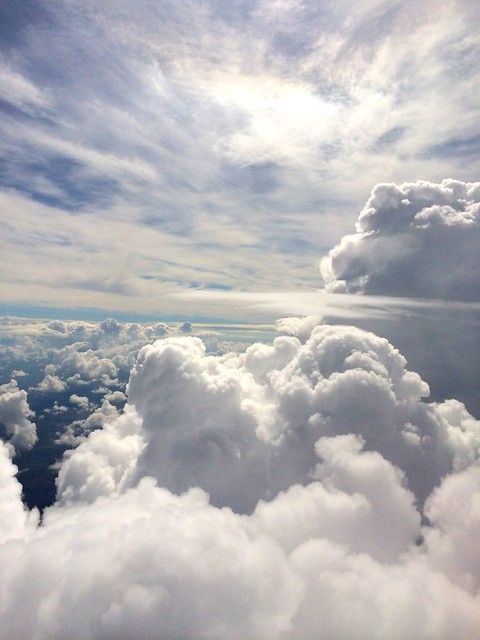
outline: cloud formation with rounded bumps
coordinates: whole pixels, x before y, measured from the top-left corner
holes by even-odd
[[[321,271],[327,289],[334,292],[358,293],[468,301],[480,301],[480,183],[446,179],[439,183],[420,181],[399,185],[382,183],[376,185],[359,216],[355,234],[344,236],[338,245],[331,250],[321,263]]]

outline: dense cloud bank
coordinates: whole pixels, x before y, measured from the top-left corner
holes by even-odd
[[[142,348],[130,376],[125,413],[94,432],[64,460],[59,473],[57,503],[45,511],[41,526],[22,506],[18,481],[7,448],[0,449],[0,511],[12,516],[0,519],[0,593],[0,637],[10,640],[29,638],[119,638],[304,639],[373,638],[476,639],[480,622],[478,537],[480,532],[478,509],[480,426],[457,401],[427,404],[428,386],[414,373],[407,370],[404,357],[386,340],[352,327],[316,326],[310,333],[309,322],[284,321],[281,326],[291,335],[278,337],[272,345],[254,344],[243,353],[206,355],[201,339],[175,335]]]
[[[208,352],[216,354],[241,350],[258,339],[270,339],[275,333],[272,325],[237,325],[148,322],[120,322],[112,318],[99,322],[79,320],[47,320],[12,317],[0,317],[0,438],[12,439],[16,452],[15,462],[18,466],[26,504],[43,508],[53,502],[55,495],[55,478],[58,467],[57,463],[64,450],[79,445],[92,430],[100,428],[121,413],[126,400],[125,389],[131,370],[142,347],[160,338],[187,333],[192,336],[201,336]],[[38,445],[34,448],[29,447],[36,439]]]
[[[3,317],[0,321],[0,423],[14,439],[17,448],[28,448],[35,440],[35,427],[28,422],[29,414],[28,400],[34,399],[38,420],[43,421],[46,414],[55,414],[57,418],[59,437],[79,441],[94,427],[102,425],[104,415],[110,415],[115,406],[121,407],[125,401],[124,390],[139,351],[143,346],[160,338],[189,332],[193,335],[202,335],[211,352],[243,348],[242,335],[237,345],[231,338],[205,327],[195,327],[188,323],[179,324],[120,322],[110,317],[102,322],[70,321],[50,321]],[[96,408],[96,418],[90,415]]]
[[[465,466],[478,445],[474,440],[475,428],[455,428],[447,422],[442,413],[448,402],[438,407],[421,401],[429,394],[428,385],[415,373],[407,371],[404,357],[384,339],[353,327],[317,326],[303,345],[294,335],[275,338],[273,345],[255,344],[244,353],[207,356],[200,338],[175,337],[159,341],[142,349],[129,377],[127,414],[101,431],[95,433],[66,460],[58,476],[61,500],[88,499],[132,485],[143,475],[155,476],[160,484],[175,492],[181,492],[192,486],[200,486],[208,492],[214,505],[231,507],[240,512],[251,512],[259,499],[266,499],[295,483],[307,483],[316,461],[315,444],[319,437],[355,434],[365,441],[366,449],[377,451],[403,470],[418,499],[423,500],[446,473]],[[451,414],[455,427],[464,419],[461,408]]]
[[[355,234],[345,236],[321,263],[321,271],[328,290],[339,292],[353,292],[468,301],[480,301],[480,183],[468,183],[447,179],[439,183],[421,181],[401,184],[377,184],[358,219]]]

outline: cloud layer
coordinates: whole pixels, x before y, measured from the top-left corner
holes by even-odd
[[[0,198],[1,250],[4,257],[2,301],[9,304],[112,309],[149,313],[164,313],[205,314],[205,308],[191,297],[179,302],[177,295],[193,290],[273,291],[314,287],[319,282],[315,261],[347,232],[372,185],[384,181],[411,181],[420,176],[435,183],[446,175],[474,181],[480,134],[474,88],[478,82],[479,43],[474,32],[476,6],[468,0],[445,0],[440,12],[434,0],[424,0],[422,13],[415,1],[367,0],[362,3],[305,0],[302,4],[272,0],[241,0],[228,8],[216,0],[189,1],[181,8],[163,2],[122,0],[112,5],[87,1],[18,4],[17,0],[3,1],[6,28],[0,47],[1,118],[0,127]],[[208,309],[210,317],[239,319],[238,307],[222,301]]]
[[[142,349],[131,373],[128,389],[128,404],[124,415],[100,431],[94,432],[65,462],[58,477],[59,495],[63,501],[93,498],[132,486],[144,475],[155,477],[161,485],[179,494],[194,485],[207,490],[214,505],[228,506],[240,512],[251,512],[259,499],[267,499],[295,483],[307,483],[316,461],[314,445],[319,437],[357,434],[369,450],[377,451],[405,472],[409,487],[422,502],[446,473],[466,467],[478,453],[478,424],[459,403],[449,412],[452,400],[437,406],[422,401],[429,393],[428,385],[416,374],[407,370],[405,358],[384,339],[355,328],[319,325],[303,344],[294,335],[275,338],[273,345],[253,344],[245,353],[208,356],[200,339],[181,337],[164,339]]]
[[[407,371],[405,359],[384,339],[351,327],[315,326],[308,337],[307,322],[283,321],[284,328],[301,336],[281,336],[270,345],[257,343],[243,352],[209,357],[198,337],[174,336],[143,347],[131,372],[125,413],[94,432],[66,457],[59,471],[59,502],[46,510],[40,526],[37,512],[26,512],[7,447],[0,448],[0,511],[8,517],[0,518],[0,584],[3,596],[0,618],[0,638],[126,638],[292,639],[339,639],[354,634],[361,639],[383,638],[449,640],[453,637],[475,640],[480,621],[478,587],[480,577],[477,551],[480,426],[456,400],[437,405],[422,401],[429,389],[417,374]]]

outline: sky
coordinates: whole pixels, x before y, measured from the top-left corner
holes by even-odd
[[[162,316],[204,316],[235,320],[242,316],[244,294],[316,290],[324,286],[318,267],[321,258],[352,228],[376,183],[444,179],[475,180],[480,138],[478,111],[478,38],[473,27],[479,15],[475,2],[382,2],[199,1],[185,2],[17,2],[2,2],[0,66],[1,151],[2,303],[14,307],[80,308]]]
[[[0,640],[478,640],[480,621],[480,234],[479,110],[480,10],[473,1],[207,0],[3,1],[0,14]]]

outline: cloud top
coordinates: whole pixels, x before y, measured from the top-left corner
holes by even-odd
[[[35,415],[30,409],[28,404],[26,391],[19,389],[17,382],[12,379],[9,383],[0,385],[0,425],[4,430],[3,437],[8,439],[8,441],[15,449],[31,449],[37,440],[36,425],[30,420]]]
[[[208,356],[200,338],[185,335],[164,338],[142,348],[131,373],[125,412],[94,431],[64,459],[59,472],[58,501],[46,510],[40,526],[37,512],[25,510],[8,447],[0,445],[0,583],[3,600],[0,612],[0,638],[148,639],[307,640],[337,640],[354,634],[362,640],[387,639],[476,640],[479,622],[478,508],[480,427],[460,403],[427,404],[428,387],[417,374],[407,370],[405,358],[386,340],[355,328],[318,325],[306,318],[279,323],[290,335],[277,337],[271,345],[257,343],[241,353]]]
[[[359,216],[355,234],[345,236],[321,262],[321,271],[327,289],[336,292],[378,294],[466,301],[480,301],[480,183],[468,183],[447,179],[439,183],[422,181],[400,184],[377,184]]]
[[[94,432],[65,461],[57,478],[60,501],[94,500],[98,495],[116,494],[145,476],[155,477],[161,485],[178,494],[197,485],[209,493],[212,503],[249,514],[260,499],[267,500],[296,483],[305,484],[310,480],[320,450],[314,446],[318,438],[356,435],[368,451],[375,451],[402,470],[405,482],[421,503],[447,473],[467,467],[479,452],[478,425],[461,404],[427,404],[423,399],[429,395],[428,385],[415,373],[406,369],[406,360],[387,340],[353,327],[317,325],[303,344],[295,336],[280,336],[270,345],[256,343],[240,354],[208,355],[200,338],[181,336],[159,340],[141,349],[128,383],[128,402],[124,415]],[[304,320],[296,327],[303,334],[308,322]],[[296,323],[282,321],[289,331]]]

